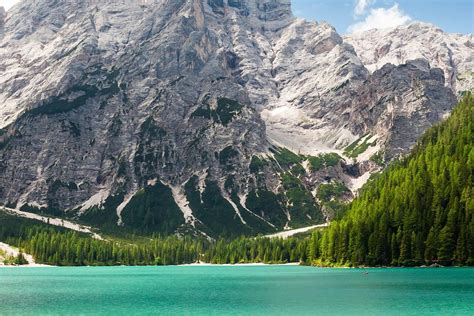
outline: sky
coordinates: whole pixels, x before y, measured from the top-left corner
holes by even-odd
[[[474,0],[468,0],[292,0],[294,15],[311,20],[326,21],[333,25],[339,33],[345,34],[375,28],[384,28],[396,26],[414,21],[420,21],[434,24],[447,32],[468,34],[474,32]]]
[[[0,0],[0,6],[2,6],[7,10],[13,5],[17,2],[19,1],[17,0]]]
[[[362,31],[374,28],[384,28],[396,26],[414,21],[428,22],[437,25],[447,32],[468,34],[474,32],[474,0],[469,0],[292,0],[294,15],[311,20],[326,21],[335,26],[338,32],[342,34]],[[0,0],[0,6],[4,6],[7,10],[19,0]]]

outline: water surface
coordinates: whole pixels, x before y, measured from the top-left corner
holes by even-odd
[[[137,267],[73,268],[0,268],[0,314],[13,315],[234,315],[474,315],[474,268],[412,269],[323,269],[294,266],[218,266],[214,267],[200,266],[192,267]]]

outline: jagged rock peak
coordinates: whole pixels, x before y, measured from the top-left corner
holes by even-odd
[[[406,63],[408,60],[422,58],[428,61],[432,67],[441,68],[444,72],[447,86],[458,92],[469,91],[474,88],[474,77],[472,73],[473,66],[472,52],[473,34],[455,34],[447,33],[435,25],[421,22],[415,22],[389,29],[371,30],[364,32],[351,34],[344,37],[345,41],[353,45],[359,57],[367,68],[372,72],[382,67],[388,63],[398,65]]]
[[[237,10],[241,16],[254,16],[263,21],[274,21],[293,17],[291,9],[291,0],[205,0],[215,13],[224,14],[230,10]]]

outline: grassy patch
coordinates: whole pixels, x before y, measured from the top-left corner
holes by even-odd
[[[257,156],[252,156],[251,162],[249,168],[250,172],[254,174],[256,174],[262,171],[268,164],[268,162],[264,159]]]
[[[304,176],[306,174],[306,170],[304,168],[301,164],[295,164],[291,169],[291,173],[296,176],[299,177]]]
[[[211,111],[210,105],[206,104],[203,104],[191,114],[191,118],[196,118],[201,117],[209,120],[212,118],[214,113],[212,109]]]
[[[294,165],[297,164],[301,163],[304,159],[302,157],[285,148],[281,148],[273,149],[275,148],[270,148],[270,150],[274,155],[275,158],[279,164],[283,167],[289,168]]]
[[[376,139],[374,142],[370,143],[368,141],[370,140],[371,136],[370,134],[366,134],[356,141],[347,147],[346,148],[344,152],[345,155],[351,158],[356,158],[361,154],[365,152],[370,146],[375,146],[377,143]]]
[[[337,165],[342,159],[337,153],[326,153],[316,156],[309,156],[308,158],[310,169],[312,172],[316,172],[322,169],[329,167],[333,167]]]
[[[372,161],[376,163],[378,165],[382,167],[385,166],[385,158],[384,160],[385,153],[383,151],[379,151],[370,157],[370,161]]]
[[[324,202],[328,202],[335,199],[341,198],[342,196],[350,191],[343,183],[339,182],[332,182],[334,183],[325,184],[321,184],[318,189],[317,195],[318,199]]]
[[[318,189],[317,196],[323,206],[325,207],[326,211],[330,211],[335,219],[340,218],[346,212],[348,208],[348,204],[346,202],[342,201],[342,197],[346,194],[350,193],[350,191],[343,183],[337,182],[327,184],[321,184]]]
[[[322,214],[310,191],[304,186],[300,179],[289,173],[284,173],[281,178],[282,182],[288,202],[288,210],[291,214],[292,224],[297,226],[307,224],[309,220],[316,222],[322,221]]]

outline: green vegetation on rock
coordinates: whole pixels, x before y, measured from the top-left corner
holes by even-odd
[[[317,194],[318,199],[319,199],[324,202],[328,202],[336,199],[340,199],[343,195],[350,192],[350,191],[343,183],[339,182],[334,182],[332,183],[322,184],[318,187]]]
[[[213,241],[199,238],[151,236],[147,238],[133,236],[125,240],[110,238],[106,241],[95,240],[85,235],[26,219],[21,219],[0,211],[0,240],[32,254],[39,263],[62,265],[116,265],[173,264],[190,263],[199,260],[215,263],[234,263],[263,262],[270,263],[301,262],[327,266],[407,266],[436,264],[449,265],[474,265],[474,99],[469,93],[456,109],[448,120],[430,129],[423,137],[408,157],[395,162],[362,189],[359,196],[349,205],[349,209],[343,217],[333,222],[327,230],[316,230],[309,238],[295,237],[286,240],[246,237]],[[313,198],[291,168],[300,163],[290,154],[285,157],[288,169],[280,174],[284,191],[278,194],[261,189],[252,190],[247,197],[246,205],[251,211],[283,226],[287,220],[282,206],[285,202],[296,225],[305,217],[311,216],[317,208],[312,202]],[[194,177],[186,185],[186,195],[196,217],[209,224],[207,228],[215,235],[225,235],[232,238],[251,232],[251,227],[243,224],[230,204],[223,196],[217,183],[207,179],[205,190],[201,193],[198,188],[198,177]],[[182,214],[173,199],[169,188],[159,184],[148,188],[135,196],[122,214],[126,225],[169,233],[183,222]],[[335,182],[319,186],[317,197],[325,206],[349,192],[343,184]],[[236,194],[235,179],[230,174],[226,182],[226,189],[242,214],[246,214]],[[166,217],[168,225],[175,214],[179,218],[173,226],[162,227],[162,218]],[[174,210],[173,214],[165,214],[160,210]],[[158,227],[143,227],[152,222]]]
[[[346,212],[348,207],[345,196],[351,197],[352,195],[350,191],[343,183],[339,182],[331,182],[333,183],[321,184],[318,188],[316,195],[322,206],[324,206],[326,213],[330,214],[333,219],[338,219]]]
[[[135,229],[140,232],[145,232],[150,233],[157,232],[165,234],[171,234],[175,232],[179,226],[184,224],[184,218],[182,213],[174,199],[170,188],[157,181],[156,185],[148,186],[136,193],[124,209],[122,213],[122,219],[125,226],[131,229]]]
[[[270,151],[274,154],[274,157],[281,167],[288,168],[303,161],[302,157],[285,148],[279,148],[275,149],[270,147]]]
[[[313,237],[319,240],[314,251],[320,254],[320,263],[357,266],[364,265],[399,265],[408,266],[438,263],[444,265],[474,265],[474,101],[472,94],[468,94],[454,111],[449,119],[427,131],[409,157],[394,163],[385,171],[363,188],[358,198],[351,204],[350,209],[342,220],[333,222],[328,230],[318,237]]]
[[[318,223],[323,221],[322,215],[320,209],[309,190],[304,186],[300,179],[289,173],[284,173],[282,176],[282,184],[285,190],[285,195],[288,201],[288,210],[291,216],[293,226],[297,226],[304,225],[310,222]]]
[[[268,165],[268,162],[264,159],[257,156],[252,156],[251,162],[249,168],[250,172],[254,174],[256,174],[262,171],[263,171],[264,167]]]
[[[268,190],[263,189],[259,189],[250,191],[247,197],[246,205],[249,210],[256,214],[265,218],[276,226],[281,228],[285,226],[287,219],[286,215],[282,206],[284,202],[283,197]]]
[[[235,158],[239,156],[239,152],[231,146],[228,146],[219,153],[219,161],[221,165],[229,165],[232,161]]]
[[[65,113],[86,105],[88,100],[99,97],[103,97],[107,99],[119,93],[120,89],[116,79],[118,75],[118,70],[109,71],[97,69],[95,73],[89,74],[89,76],[98,74],[101,72],[106,72],[106,78],[105,82],[99,82],[95,84],[85,85],[76,85],[72,87],[58,96],[54,96],[44,101],[41,105],[26,112],[27,115],[35,116],[42,115],[51,115]],[[69,96],[78,94],[79,96],[71,100]],[[82,80],[86,80],[87,74]]]
[[[316,156],[309,156],[308,158],[310,169],[312,172],[316,172],[324,168],[337,166],[342,159],[337,153],[326,153]]]
[[[117,207],[123,202],[124,198],[123,193],[119,193],[114,195],[109,196],[102,205],[92,207],[79,216],[79,220],[87,224],[93,225],[100,228],[102,231],[106,230],[110,230],[114,231],[118,230],[117,224],[119,219],[117,213]]]
[[[385,162],[384,155],[385,155],[383,151],[379,151],[370,157],[370,161],[374,162],[378,165],[382,167],[385,166]]]
[[[372,138],[370,134],[366,134],[347,147],[346,148],[344,152],[345,155],[351,158],[356,158],[363,153],[371,146],[375,146],[377,143],[376,139],[374,142],[370,143],[368,141]]]
[[[207,100],[198,108],[191,114],[191,118],[201,117],[207,119],[212,119],[214,123],[219,123],[225,126],[227,126],[236,116],[240,114],[244,106],[237,102],[237,101],[226,98],[218,98],[217,101],[217,105],[216,109],[212,109],[210,105],[207,102]]]
[[[243,106],[237,102],[237,101],[226,98],[219,98],[217,101],[217,106],[216,113],[218,117],[220,122],[225,126],[227,126],[234,118],[236,116],[240,114],[243,108]]]
[[[229,202],[223,196],[217,182],[205,180],[205,190],[201,193],[198,188],[198,177],[194,175],[185,185],[186,194],[190,207],[193,211],[194,216],[206,225],[209,230],[209,235],[216,236],[236,236],[249,234],[251,230],[248,226],[244,225]]]

